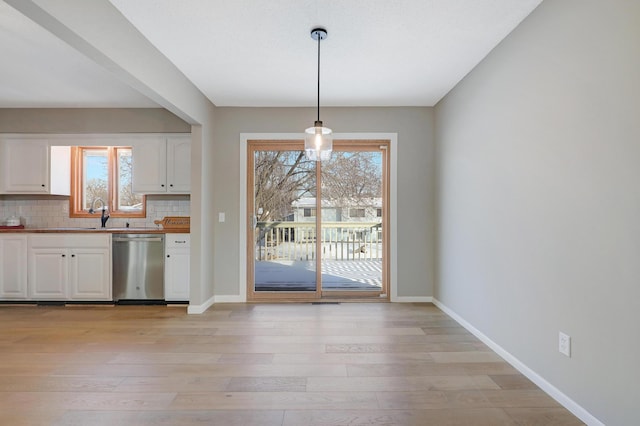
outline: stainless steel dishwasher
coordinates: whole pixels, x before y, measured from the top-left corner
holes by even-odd
[[[159,303],[164,302],[164,234],[113,234],[112,241],[113,289],[113,297],[115,302],[122,303]]]

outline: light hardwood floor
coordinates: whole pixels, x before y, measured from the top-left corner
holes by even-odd
[[[32,307],[0,306],[0,423],[10,425],[262,425],[574,425],[582,423],[432,304],[344,303],[337,305],[285,304],[219,304],[202,315],[187,315],[184,307],[119,306],[115,307]]]

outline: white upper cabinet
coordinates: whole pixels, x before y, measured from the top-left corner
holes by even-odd
[[[190,134],[164,137],[150,137],[133,141],[133,179],[132,184],[134,192],[148,194],[179,193],[190,194],[190,174],[191,170],[190,163],[191,151]]]
[[[53,134],[41,135],[8,135],[0,136],[0,194],[37,194],[70,195],[71,146],[133,146],[133,173],[132,183],[134,192],[145,194],[190,194],[191,158],[191,134],[147,134],[57,135]]]
[[[61,195],[70,195],[70,148],[63,146],[52,147],[47,139],[8,138],[0,140],[0,163],[2,167],[0,178],[0,192],[12,194],[31,194],[35,193]]]
[[[166,192],[166,160],[167,156],[166,145],[166,138],[162,137],[148,138],[132,141],[132,181],[133,191],[139,193],[162,193]]]
[[[191,136],[175,136],[167,139],[167,182],[169,192],[173,192],[190,193],[191,164]]]

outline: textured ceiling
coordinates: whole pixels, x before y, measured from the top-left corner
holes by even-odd
[[[321,96],[323,106],[433,106],[475,66],[539,4],[541,0],[272,0],[195,0],[185,1],[163,0],[110,0],[147,38],[191,79],[211,101],[220,106],[308,106],[316,103],[317,46],[308,33],[315,25],[328,29],[328,38],[321,44]]]
[[[314,106],[316,101],[317,43],[308,35],[314,26],[324,26],[329,34],[321,46],[321,102],[323,106],[433,106],[470,71],[543,0],[239,0],[110,0],[113,5],[161,52],[181,70],[213,103],[219,106]],[[100,107],[152,106],[156,105],[120,82],[108,72],[0,1],[0,53],[4,63],[0,70],[0,107],[50,107],[71,106]]]

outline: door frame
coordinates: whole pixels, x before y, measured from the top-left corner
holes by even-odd
[[[335,140],[385,140],[389,142],[390,149],[388,160],[389,184],[388,191],[388,240],[388,268],[386,272],[387,286],[387,298],[379,300],[396,301],[397,297],[397,133],[341,133],[333,135]],[[248,226],[250,218],[248,214],[247,203],[248,181],[247,176],[248,160],[248,140],[274,141],[298,141],[304,139],[304,134],[298,133],[240,133],[240,194],[239,247],[239,289],[238,302],[247,302],[248,277],[247,264],[248,248],[246,243]],[[298,297],[292,300],[300,300]]]

